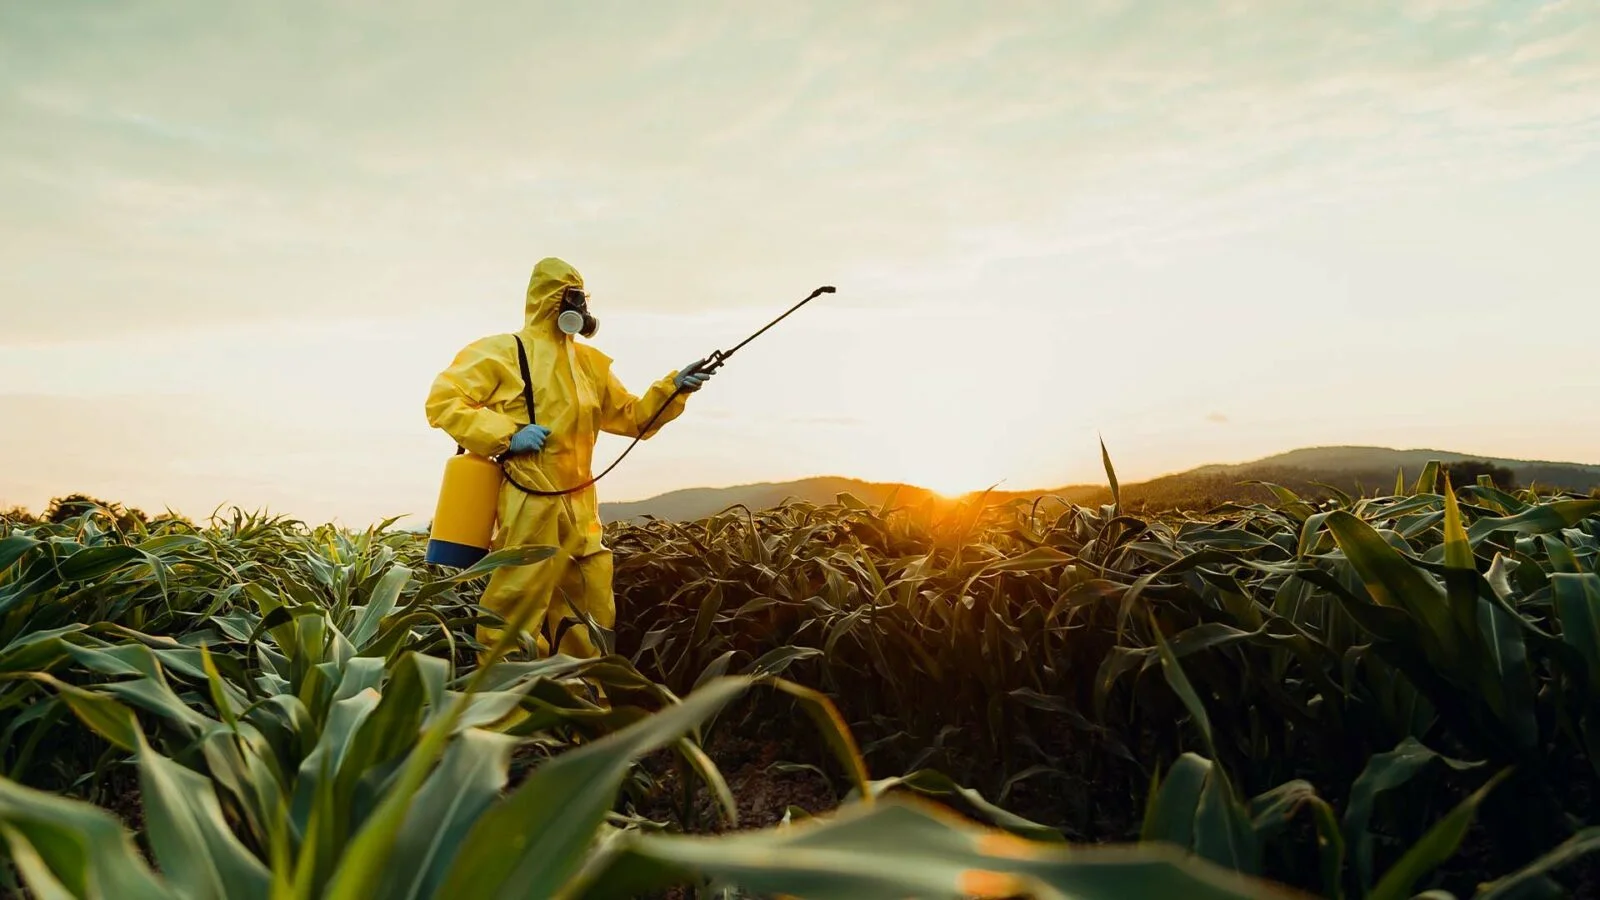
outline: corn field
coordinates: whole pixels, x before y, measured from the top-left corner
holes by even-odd
[[[0,526],[0,891],[43,898],[809,898],[1536,898],[1600,893],[1595,785],[1600,784],[1600,500],[1446,484],[1435,465],[1383,495],[1309,501],[1275,486],[1272,501],[1162,518],[1126,515],[1107,459],[1113,502],[1095,509],[1051,500],[870,508],[856,501],[727,512],[695,523],[611,524],[619,621],[601,659],[535,658],[474,643],[477,624],[501,624],[473,603],[495,567],[543,564],[558,548],[506,550],[461,573],[423,564],[423,537],[383,525],[359,532],[235,512],[198,527],[177,519],[145,524],[90,509],[64,522]]]

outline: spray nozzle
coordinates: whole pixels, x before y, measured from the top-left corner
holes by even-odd
[[[811,300],[824,293],[835,293],[837,289],[829,284],[817,288],[807,297],[755,333],[746,338],[733,348],[725,352],[718,350],[691,366],[689,372],[712,372],[721,366],[728,357]]]

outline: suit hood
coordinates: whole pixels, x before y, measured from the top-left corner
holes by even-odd
[[[564,290],[570,286],[583,288],[583,279],[576,269],[559,258],[549,257],[539,261],[532,271],[527,288],[525,307],[525,327],[536,334],[548,333],[554,336],[560,336],[556,323]]]

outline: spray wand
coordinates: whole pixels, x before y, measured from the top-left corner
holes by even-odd
[[[836,289],[832,286],[823,286],[818,288],[810,295],[727,352],[715,351],[707,357],[692,364],[687,373],[704,372],[709,374],[722,366],[725,361],[741,348],[772,327],[802,306],[824,293],[834,293]]]
[[[734,353],[804,305],[824,293],[835,293],[835,286],[820,286],[804,299],[726,352],[718,350],[692,364],[680,374],[711,373],[722,366]],[[580,491],[594,484],[618,465],[650,430],[676,397],[684,391],[680,385],[650,419],[629,445],[604,471],[575,487],[552,491],[529,488],[519,483],[506,471],[505,476],[514,486],[526,493],[541,496],[560,496]]]

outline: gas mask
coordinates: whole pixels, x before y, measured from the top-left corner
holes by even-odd
[[[558,327],[564,334],[571,335],[577,334],[587,338],[594,335],[598,328],[598,320],[590,314],[587,308],[587,294],[580,288],[569,286],[564,289],[557,323]]]

